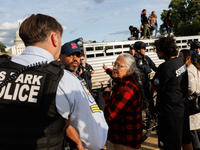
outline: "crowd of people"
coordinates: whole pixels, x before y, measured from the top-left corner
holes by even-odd
[[[155,40],[154,44],[159,59],[164,59],[165,62],[156,67],[152,60],[145,55],[146,47],[145,43],[140,41],[135,42],[134,45],[130,45],[130,55],[124,54],[119,55],[113,65],[113,69],[107,68],[104,64],[103,67],[116,83],[114,86],[106,88],[103,94],[104,99],[106,103],[105,108],[105,117],[109,127],[108,134],[108,140],[106,144],[109,150],[115,150],[122,149],[129,150],[139,149],[141,145],[142,125],[141,118],[143,101],[147,101],[158,115],[158,147],[165,150],[196,150],[200,149],[199,145],[200,143],[200,125],[199,121],[200,111],[198,107],[200,105],[198,96],[199,92],[200,66],[198,62],[198,57],[200,50],[200,43],[197,41],[193,41],[190,45],[191,49],[182,49],[178,56],[178,49],[175,40],[172,36],[168,35],[167,37],[161,37],[157,40]],[[154,109],[154,102],[152,99],[152,93],[157,92],[156,105]],[[148,76],[152,69],[156,72],[152,80]]]
[[[94,73],[93,67],[85,62],[85,58],[76,40],[67,42],[61,47],[61,40],[63,29],[59,22],[52,17],[42,14],[33,14],[24,20],[19,29],[19,34],[26,47],[20,56],[11,57],[4,55],[0,55],[0,86],[1,90],[0,95],[0,117],[2,121],[0,123],[0,149],[6,150],[17,149],[40,149],[63,150],[66,146],[70,146],[71,150],[83,150],[87,149],[92,150],[99,150],[105,148],[108,150],[139,150],[142,142],[142,110],[147,108],[149,104],[158,115],[158,147],[165,150],[184,150],[196,150],[200,149],[200,113],[198,100],[200,89],[200,66],[199,61],[200,43],[194,40],[190,45],[191,49],[185,49],[181,50],[178,57],[178,49],[174,37],[169,35],[166,37],[162,36],[153,43],[156,48],[156,52],[159,59],[163,59],[166,61],[157,67],[151,59],[145,54],[146,50],[146,44],[140,40],[130,46],[130,54],[123,53],[118,56],[113,64],[113,68],[108,68],[104,63],[102,67],[105,71],[113,80],[114,84],[104,89],[102,96],[105,102],[105,107],[102,111],[91,94],[91,74]],[[146,10],[142,13],[145,31],[144,37],[147,37],[148,27],[145,16]],[[152,97],[155,90],[157,94],[156,107]],[[150,79],[151,70],[155,71],[154,79]],[[156,20],[155,17],[150,20]]]
[[[152,11],[147,18],[147,10],[145,9],[143,9],[140,17],[141,19],[141,24],[139,30],[138,28],[131,25],[129,27],[130,34],[131,36],[127,39],[130,40],[138,40],[149,39],[156,38],[157,36],[158,29],[157,16],[155,13],[155,11]],[[174,27],[172,20],[172,12],[170,11],[169,10],[165,18],[164,19],[164,25],[166,29],[167,34],[171,34],[172,32],[172,27]],[[140,37],[139,35],[140,33]]]

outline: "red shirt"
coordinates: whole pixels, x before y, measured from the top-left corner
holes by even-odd
[[[110,92],[104,92],[103,95],[105,102],[105,117],[109,127],[108,136],[108,140],[115,144],[120,144],[133,148],[140,148],[141,144],[142,132],[142,121],[141,100],[141,95],[138,88],[137,83],[135,80],[133,75],[120,79],[116,79],[118,78],[112,79],[117,83],[114,87],[113,86],[111,98],[110,96]],[[111,76],[112,72],[112,70],[107,68],[106,72]]]

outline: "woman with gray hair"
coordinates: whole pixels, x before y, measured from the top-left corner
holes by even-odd
[[[116,84],[114,86],[106,88],[103,93],[103,97],[105,101],[105,107],[104,111],[106,120],[109,126],[108,141],[114,144],[114,150],[132,150],[139,149],[141,145],[142,129],[142,117],[141,100],[143,95],[141,82],[139,73],[134,57],[129,54],[124,53],[119,55],[116,60],[113,64],[113,69],[107,68],[103,63],[103,67],[107,74],[111,76],[113,80]],[[112,90],[112,95],[111,93]]]

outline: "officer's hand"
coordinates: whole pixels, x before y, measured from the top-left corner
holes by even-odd
[[[94,70],[90,69],[91,74],[95,73],[94,72]]]
[[[102,66],[105,71],[109,68],[103,63],[103,66]]]
[[[86,150],[82,145],[82,143],[78,144],[77,145],[78,150]]]

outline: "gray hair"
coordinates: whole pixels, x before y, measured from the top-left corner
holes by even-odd
[[[131,55],[127,53],[123,53],[118,56],[118,57],[122,56],[124,59],[124,61],[126,65],[128,70],[131,69],[132,69],[131,73],[130,74],[131,76],[134,72],[138,71],[138,67],[137,69],[135,58]]]

